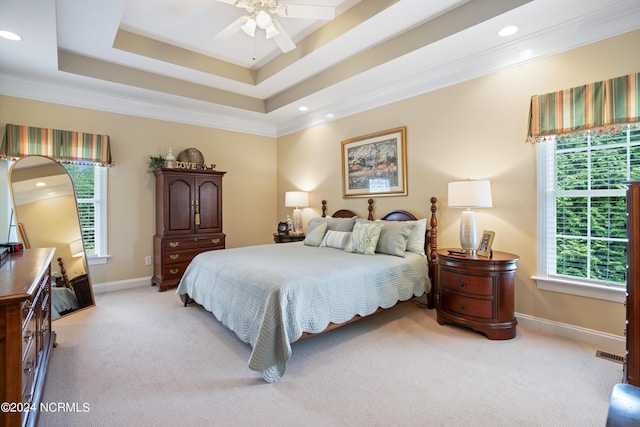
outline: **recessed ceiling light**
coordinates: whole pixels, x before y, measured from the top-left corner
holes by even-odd
[[[17,34],[10,31],[4,30],[0,30],[0,37],[13,41],[19,41],[23,39]]]
[[[507,26],[501,29],[498,33],[498,35],[502,37],[506,37],[510,36],[514,34],[518,31],[518,27],[511,25],[512,26]]]
[[[305,106],[301,106],[297,109],[300,111],[308,111],[309,108]]]
[[[44,182],[38,182],[34,185],[36,185],[36,187],[42,187],[46,186],[46,183]]]

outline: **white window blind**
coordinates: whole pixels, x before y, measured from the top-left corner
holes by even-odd
[[[626,286],[626,181],[640,180],[640,130],[625,125],[625,131],[617,133],[585,133],[556,136],[538,146],[539,257],[538,276],[565,279],[584,283],[617,287]]]
[[[80,220],[85,248],[89,261],[107,256],[106,227],[106,176],[108,168],[95,165],[89,165],[73,163],[65,163],[64,166],[68,171],[74,182]]]

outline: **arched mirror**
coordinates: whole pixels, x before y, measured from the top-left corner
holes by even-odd
[[[89,275],[73,182],[66,169],[52,158],[34,155],[21,158],[12,165],[9,172],[9,180],[13,199],[14,213],[14,221],[18,229],[18,236],[26,248],[54,247],[56,251],[52,265],[52,320],[56,319],[93,305],[95,301]]]

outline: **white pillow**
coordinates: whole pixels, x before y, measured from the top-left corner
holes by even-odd
[[[425,238],[427,218],[414,221],[407,221],[411,223],[416,223],[416,225],[411,232],[408,239],[406,249],[407,251],[416,253],[420,255],[425,255],[424,244],[425,246]]]
[[[377,243],[379,239],[381,231],[384,225],[382,223],[359,221],[354,225],[352,234],[345,247],[344,251],[369,255],[374,255]]]
[[[344,249],[352,233],[340,231],[328,230],[326,233],[322,242],[320,245],[322,247],[330,247],[340,249]]]

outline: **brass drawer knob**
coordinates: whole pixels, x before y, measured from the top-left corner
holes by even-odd
[[[171,260],[175,260],[179,258],[179,254],[172,254],[169,256]]]
[[[464,282],[460,282],[459,285],[460,288],[465,289],[467,286],[468,285]]]
[[[23,369],[25,374],[26,375],[27,375],[33,370],[34,364],[32,361],[27,361],[29,362],[26,362]]]
[[[179,242],[170,242],[169,245],[170,247],[175,248],[179,246]]]
[[[176,274],[178,273],[179,269],[175,268],[177,269],[172,269],[171,268],[170,273],[175,275]]]
[[[460,309],[461,311],[465,311],[467,310],[467,306],[464,304],[460,304]]]

